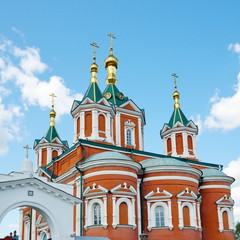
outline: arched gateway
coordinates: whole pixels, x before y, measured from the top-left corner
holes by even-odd
[[[29,159],[24,160],[23,169],[21,172],[13,172],[7,175],[0,174],[0,222],[9,211],[18,207],[28,206],[38,211],[46,220],[50,228],[51,234],[51,238],[54,240],[67,240],[74,239],[70,236],[73,234],[73,206],[81,202],[81,200],[73,196],[73,188],[71,185],[48,182],[46,178],[40,177],[31,171],[31,163]]]

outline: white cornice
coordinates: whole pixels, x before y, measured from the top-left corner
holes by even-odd
[[[232,177],[228,176],[207,176],[202,178],[202,182],[206,182],[217,181],[221,181],[226,182],[231,184],[236,180]]]
[[[166,180],[177,180],[188,181],[193,182],[199,184],[199,181],[194,178],[189,177],[177,176],[156,176],[152,177],[147,177],[143,179],[143,182],[151,181]]]

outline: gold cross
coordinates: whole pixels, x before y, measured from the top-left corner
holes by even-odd
[[[110,37],[110,47],[112,47],[113,41],[113,39],[117,39],[116,38],[113,33],[111,33],[107,35]]]
[[[177,89],[176,78],[178,78],[177,74],[175,73],[172,74],[172,75],[174,78],[174,87],[176,91]]]
[[[93,54],[94,54],[93,59],[96,60],[96,48],[100,48],[99,47],[96,42],[91,43],[89,44],[92,45],[94,47]]]
[[[54,98],[57,97],[54,93],[52,93],[48,96],[52,97],[52,108],[54,108]]]
[[[22,147],[26,149],[26,156],[27,160],[29,155],[28,154],[28,150],[33,149],[31,148],[27,145],[26,146]]]

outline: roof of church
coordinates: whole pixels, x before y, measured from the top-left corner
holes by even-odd
[[[174,158],[149,158],[151,159],[147,159],[140,162],[144,168],[148,167],[161,166],[176,166],[191,167],[187,163]]]
[[[56,139],[56,137],[60,139],[60,138],[55,127],[56,126],[50,126],[47,132],[44,137],[47,141],[51,142],[55,137]]]
[[[201,170],[203,173],[202,177],[215,176],[228,176],[223,172],[219,170],[215,169],[208,168],[210,169],[201,169]]]
[[[118,89],[115,84],[108,84],[106,88],[103,93],[107,100],[113,104],[119,106],[124,103],[128,100],[128,97],[125,97]]]
[[[101,160],[113,160],[111,159],[118,160],[123,160],[132,161],[132,159],[125,155],[118,152],[112,151],[105,151],[107,152],[98,153],[91,156],[87,159],[86,158],[85,162]]]
[[[186,125],[190,122],[189,121],[184,114],[180,108],[174,108],[174,110],[169,122],[167,125],[172,128],[177,122],[181,122],[184,126],[188,126]]]
[[[91,82],[90,85],[87,90],[82,100],[83,101],[84,99],[88,97],[89,98],[93,101],[96,102],[98,101],[103,97],[100,89],[97,83],[95,82]]]

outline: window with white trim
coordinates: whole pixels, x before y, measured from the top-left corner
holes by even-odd
[[[124,121],[125,137],[125,146],[131,146],[135,147],[135,129],[136,125],[132,122],[129,120],[125,122]]]
[[[164,211],[164,207],[160,206],[157,206],[155,209],[155,217],[156,227],[160,227],[165,226],[165,219],[164,215],[165,215]]]
[[[233,210],[233,208],[234,202],[232,198],[227,196],[228,195],[225,195],[216,201],[218,214],[219,232],[223,232],[225,230],[234,230]]]
[[[171,199],[173,195],[165,190],[161,191],[158,187],[156,191],[157,192],[153,191],[149,192],[145,197],[146,200],[147,198],[147,203],[148,223],[148,229],[150,232],[153,228],[157,228],[166,227],[171,230],[173,229],[172,220]]]
[[[93,225],[101,225],[101,207],[99,203],[94,203],[92,208],[94,209],[92,209],[93,215]]]

